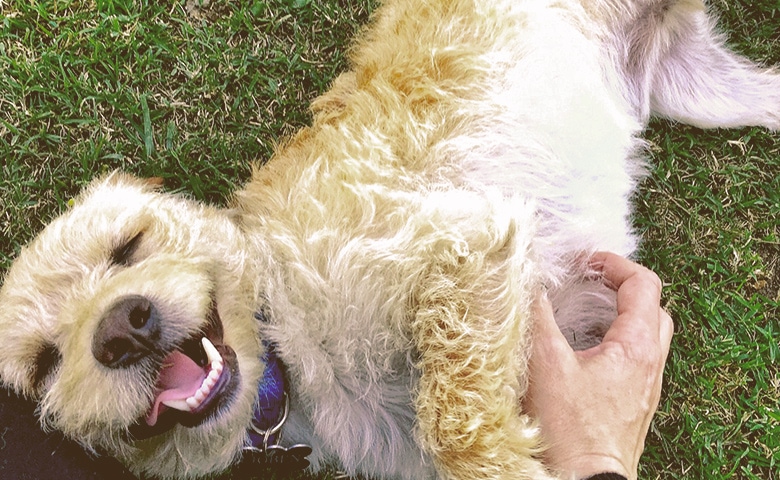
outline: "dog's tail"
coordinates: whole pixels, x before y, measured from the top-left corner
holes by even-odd
[[[639,97],[640,109],[646,114],[651,113],[704,128],[757,125],[780,131],[780,74],[775,70],[762,68],[728,50],[725,46],[723,36],[716,33],[713,20],[707,15],[705,6],[701,0],[675,0],[658,2],[627,33],[631,47],[625,62],[635,95]]]

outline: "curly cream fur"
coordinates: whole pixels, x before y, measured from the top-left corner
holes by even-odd
[[[137,472],[167,478],[195,478],[227,468],[241,454],[263,370],[264,340],[274,345],[286,371],[291,408],[282,443],[309,443],[313,470],[333,461],[348,472],[390,479],[553,479],[538,457],[543,448],[537,425],[519,408],[526,388],[531,301],[547,288],[563,332],[579,349],[597,342],[614,314],[614,294],[589,275],[581,260],[597,248],[630,256],[638,243],[629,225],[630,196],[643,171],[638,134],[652,112],[704,126],[760,125],[780,128],[780,77],[727,52],[698,0],[577,1],[573,0],[386,0],[352,50],[352,69],[335,80],[331,91],[313,102],[314,122],[283,145],[236,196],[231,209],[219,210],[158,192],[146,182],[118,173],[94,181],[70,210],[51,223],[17,258],[0,291],[0,335],[6,340],[0,366],[2,383],[40,402],[41,420],[94,449],[115,455]],[[224,341],[236,351],[241,379],[229,408],[195,428],[178,427],[145,441],[129,441],[127,429],[149,409],[158,372],[136,368],[106,368],[90,354],[93,336],[110,305],[131,295],[149,299],[161,314],[161,343],[171,349],[203,327],[212,304],[216,304],[225,332]],[[143,238],[127,265],[112,265],[111,252],[141,231]],[[36,358],[47,348],[55,348],[62,358],[47,375],[36,374]],[[258,310],[268,315],[268,324],[255,321]]]

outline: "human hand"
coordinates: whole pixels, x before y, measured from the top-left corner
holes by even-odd
[[[630,479],[636,479],[639,459],[644,448],[644,440],[660,399],[663,370],[673,334],[672,318],[660,307],[661,282],[652,271],[612,253],[595,253],[590,260],[591,267],[603,274],[606,284],[617,290],[617,317],[600,345],[583,351],[573,351],[555,323],[551,304],[545,297],[536,302],[534,342],[530,364],[530,381],[525,403],[526,411],[538,419],[546,446],[545,461],[552,468],[578,479],[605,472],[619,473]]]

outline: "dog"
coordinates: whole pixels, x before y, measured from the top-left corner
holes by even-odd
[[[266,467],[307,466],[314,471],[334,462],[347,473],[389,479],[556,479],[539,458],[543,446],[538,424],[522,411],[532,326],[531,303],[544,290],[551,299],[562,331],[577,349],[596,344],[615,315],[615,294],[587,269],[585,258],[596,249],[631,256],[638,242],[630,224],[631,195],[645,170],[641,133],[652,114],[706,128],[751,125],[780,129],[780,75],[728,52],[701,0],[386,0],[355,44],[349,69],[312,105],[313,123],[282,145],[224,210],[162,192],[151,182],[118,172],[94,180],[69,210],[50,223],[13,263],[0,290],[0,334],[5,340],[0,369],[3,384],[39,403],[40,420],[93,450],[116,456],[136,474],[166,479],[203,477],[225,470],[244,455],[257,455]]]

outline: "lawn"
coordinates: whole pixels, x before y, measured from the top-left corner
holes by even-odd
[[[163,177],[166,189],[212,203],[225,204],[232,189],[248,178],[251,162],[267,159],[276,143],[308,121],[307,105],[344,67],[350,37],[367,20],[372,0],[156,1],[101,0],[85,1],[46,1],[0,1],[0,247],[0,270],[5,271],[18,251],[95,176],[118,168],[144,176]],[[655,120],[647,134],[652,170],[636,198],[636,224],[645,239],[638,257],[665,281],[664,301],[677,324],[660,409],[652,426],[639,478],[780,480],[780,159],[780,135],[757,129],[706,131]],[[780,8],[776,0],[712,0],[733,48],[765,64],[780,64]]]

